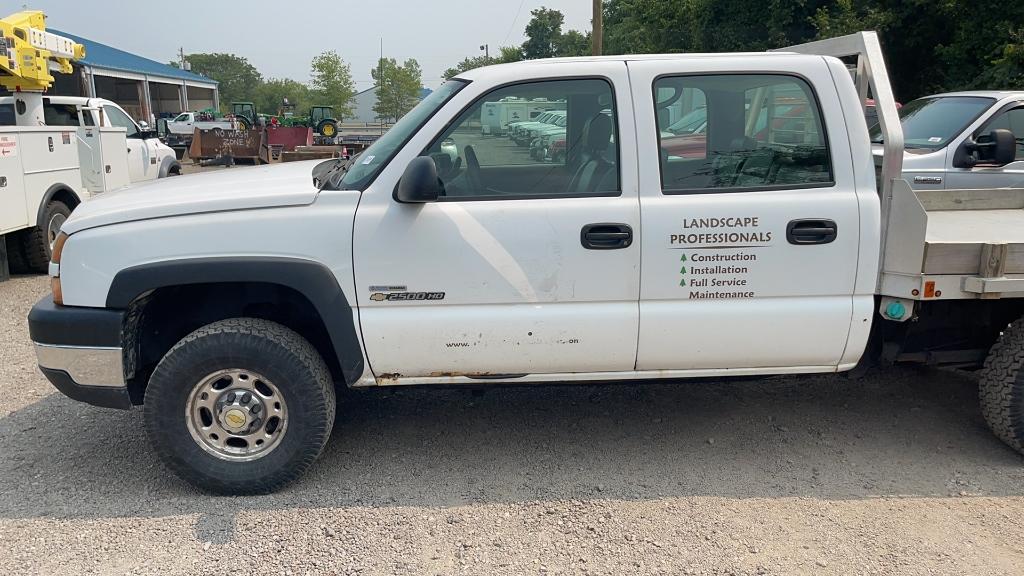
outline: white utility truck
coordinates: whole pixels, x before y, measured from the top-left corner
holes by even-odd
[[[64,221],[78,204],[93,195],[125,186],[133,173],[127,156],[136,146],[125,126],[115,121],[115,113],[135,125],[114,102],[95,99],[56,97],[44,97],[43,92],[54,82],[49,70],[71,73],[71,60],[84,58],[84,48],[69,39],[45,31],[45,16],[39,11],[25,11],[0,19],[0,36],[8,56],[0,60],[0,85],[13,92],[12,96],[0,98],[0,280],[7,276],[8,266],[15,271],[46,271],[50,262],[51,248]],[[146,149],[144,159],[148,162],[153,151]]]
[[[139,124],[117,103],[101,98],[62,96],[44,96],[43,101],[44,125],[54,127],[107,127],[124,128],[128,155],[129,179],[133,184],[181,174],[181,167],[172,148],[160,141],[155,131],[150,129],[145,123]],[[0,97],[0,125],[15,125],[16,96]]]
[[[539,60],[474,69],[443,84],[352,161],[285,164],[178,179],[151,195],[143,188],[109,194],[83,205],[64,225],[49,268],[55,293],[36,304],[28,319],[41,370],[60,391],[77,400],[120,409],[142,404],[146,432],[160,459],[179,476],[212,492],[245,493],[272,491],[302,474],[322,451],[334,425],[336,386],[467,385],[844,372],[876,363],[911,362],[966,368],[982,368],[981,399],[988,422],[1001,440],[1021,451],[1024,424],[1024,189],[915,191],[899,176],[905,148],[877,36],[867,32],[772,53],[645,55]],[[567,151],[561,163],[532,159],[526,151],[479,132],[482,105],[512,98],[565,101]],[[681,100],[707,102],[707,125],[701,140],[676,156],[661,145],[671,115],[659,112]],[[886,149],[877,173],[863,111],[869,87],[878,105]],[[978,167],[1005,158],[1006,133],[970,148]],[[854,83],[839,57],[854,57],[861,73]]]

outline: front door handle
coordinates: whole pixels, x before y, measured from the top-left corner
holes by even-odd
[[[799,219],[788,222],[786,233],[788,242],[795,245],[829,244],[837,238],[838,230],[835,221],[828,219]]]
[[[581,243],[584,248],[596,250],[619,249],[631,246],[633,234],[630,225],[618,223],[594,223],[585,225],[581,230]]]

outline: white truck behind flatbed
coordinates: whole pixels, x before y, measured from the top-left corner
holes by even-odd
[[[173,148],[189,148],[196,130],[211,130],[215,129],[228,130],[238,129],[238,122],[231,118],[226,118],[207,120],[197,120],[197,112],[183,112],[176,117],[166,123],[167,131],[165,138],[165,143]]]
[[[58,389],[75,399],[120,409],[142,404],[147,435],[160,458],[178,475],[208,490],[238,494],[273,490],[300,475],[323,449],[334,422],[336,384],[354,387],[630,380],[837,372],[900,361],[973,368],[984,366],[980,396],[987,422],[1009,446],[1024,451],[1024,293],[1020,243],[1024,220],[1022,191],[915,193],[901,177],[902,133],[876,34],[862,33],[773,53],[616,56],[541,60],[473,69],[443,84],[360,155],[348,162],[300,163],[197,176],[167,185],[158,196],[132,191],[92,201],[65,223],[51,269],[55,294],[35,305],[28,321],[41,369]],[[482,108],[491,102],[528,100],[564,101],[566,151],[556,163],[481,131]],[[992,141],[965,148],[977,166],[1005,161],[1014,135],[996,132]],[[869,88],[882,126],[885,148],[877,171],[864,114]],[[701,134],[671,134],[669,122],[703,107],[707,125]],[[856,85],[839,57],[857,58]]]

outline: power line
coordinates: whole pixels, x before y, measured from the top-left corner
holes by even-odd
[[[515,16],[510,26],[502,43],[502,45],[506,45],[520,13],[525,0],[521,0],[516,12]]]

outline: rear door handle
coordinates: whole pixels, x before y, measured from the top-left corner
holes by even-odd
[[[829,244],[837,238],[838,230],[835,221],[828,219],[799,219],[788,222],[786,234],[789,243],[796,245]]]
[[[585,225],[581,230],[581,243],[584,248],[596,250],[619,249],[629,247],[632,242],[633,233],[630,225],[618,223],[594,223]]]

